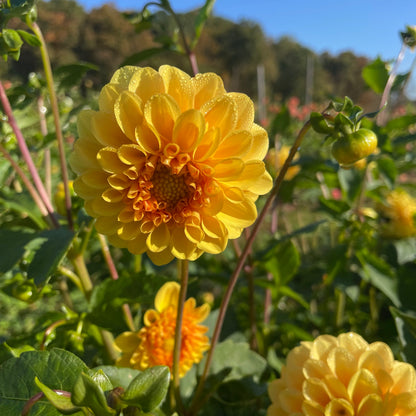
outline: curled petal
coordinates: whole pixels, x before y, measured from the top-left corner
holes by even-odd
[[[155,69],[148,67],[143,68],[137,68],[128,81],[128,86],[126,89],[136,94],[144,104],[154,95],[164,93],[165,91],[163,80],[160,74]]]
[[[198,145],[200,143],[205,132],[205,122],[204,118],[200,112],[196,110],[188,110],[180,115],[176,121],[173,131],[173,135],[172,137],[173,143],[177,144],[182,152],[192,152]]]
[[[225,91],[222,79],[217,75],[213,73],[207,73],[203,74],[197,74],[192,80],[194,91],[194,108],[199,109],[205,103],[218,96],[225,95],[226,91]]]
[[[237,109],[238,117],[236,125],[236,129],[241,130],[247,130],[251,128],[253,124],[254,118],[254,106],[252,101],[246,94],[238,93],[229,93],[226,95],[230,96],[237,105]]]
[[[123,91],[115,103],[114,107],[114,111],[117,122],[119,126],[122,131],[131,141],[135,142],[135,131],[136,127],[142,123],[143,119],[142,101],[138,96],[134,94],[129,91]]]
[[[121,144],[128,143],[130,142],[118,125],[115,117],[110,116],[106,113],[102,112],[96,112],[92,118],[92,132],[97,140],[104,146],[117,146]]]
[[[155,307],[158,312],[162,312],[170,306],[177,307],[178,300],[180,288],[179,284],[175,282],[168,282],[162,286],[157,293],[155,300]]]
[[[250,132],[243,130],[235,131],[231,133],[222,140],[216,151],[212,156],[213,159],[223,159],[231,157],[237,157],[245,160],[244,156],[250,151],[252,144],[253,138]]]
[[[170,231],[168,227],[164,222],[156,228],[148,235],[146,242],[149,250],[156,253],[165,250],[169,246],[170,240]]]
[[[211,128],[204,134],[200,142],[194,152],[193,158],[197,161],[203,161],[207,159],[212,156],[215,151],[218,147],[220,140],[220,128]]]

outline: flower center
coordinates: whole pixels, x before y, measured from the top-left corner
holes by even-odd
[[[180,175],[172,174],[169,168],[163,166],[156,169],[153,175],[152,180],[153,186],[151,190],[151,194],[161,205],[165,205],[168,209],[174,207],[182,200],[190,197],[190,191],[185,181],[185,175]]]

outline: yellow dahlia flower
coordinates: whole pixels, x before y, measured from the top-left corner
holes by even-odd
[[[238,238],[243,229],[253,223],[257,215],[255,200],[271,189],[272,181],[262,161],[268,150],[268,139],[266,130],[254,123],[254,109],[252,101],[244,93],[226,93],[220,77],[211,73],[199,74],[192,78],[177,68],[165,65],[158,70],[127,66],[116,71],[111,80],[100,92],[98,111],[88,110],[81,112],[78,121],[79,136],[70,159],[71,166],[78,175],[73,188],[85,201],[85,208],[89,215],[96,218],[96,231],[109,236],[110,242],[119,247],[125,247],[134,254],[147,253],[156,264],[165,264],[174,258],[194,260],[204,252],[216,254],[224,250],[229,239]]]
[[[266,163],[269,170],[274,176],[278,175],[290,152],[291,147],[286,145],[281,145],[280,149],[272,148],[269,151],[266,156]],[[288,168],[284,180],[290,180],[294,178],[300,171],[300,167],[295,165]],[[295,161],[300,158],[298,152],[294,158]]]
[[[312,342],[303,342],[288,354],[286,365],[282,369],[281,378],[271,382],[268,389],[272,403],[267,412],[267,416],[416,416],[416,370],[409,364],[395,361],[389,346],[381,342],[368,343],[356,333],[346,333],[336,337],[325,335],[320,336]]]
[[[397,239],[410,237],[416,235],[416,227],[415,223],[416,211],[416,200],[404,191],[402,190],[396,190],[389,193],[386,198],[386,203],[379,206],[379,210],[383,218],[388,221],[382,225],[381,232],[385,237]]]
[[[159,365],[167,365],[172,371],[175,330],[176,326],[177,308],[180,286],[175,282],[168,282],[161,287],[155,297],[155,309],[147,310],[144,316],[144,325],[139,332],[125,332],[116,338],[115,345],[122,353],[116,364],[120,366],[142,370]],[[196,308],[196,302],[194,298],[190,298],[185,301],[182,324],[182,343],[179,364],[179,376],[183,377],[193,364],[200,362],[204,353],[209,347],[209,340],[205,334],[209,328],[199,324],[208,316],[210,309],[208,303]]]

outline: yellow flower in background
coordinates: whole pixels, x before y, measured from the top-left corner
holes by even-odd
[[[286,145],[282,145],[279,149],[273,148],[269,149],[265,159],[267,166],[269,170],[274,176],[278,175],[290,152],[291,147]],[[287,172],[283,180],[290,180],[294,178],[300,171],[300,167],[295,165],[288,168]],[[294,162],[299,159],[299,154],[297,153],[294,158]]]
[[[175,282],[168,282],[161,287],[155,297],[155,309],[147,310],[144,316],[144,325],[139,332],[125,332],[116,338],[115,345],[122,353],[116,364],[120,366],[142,370],[159,365],[167,365],[172,371],[175,330],[176,326],[177,308],[180,286]],[[208,316],[210,309],[208,303],[196,308],[196,302],[194,298],[190,298],[185,301],[182,325],[182,344],[179,365],[179,376],[183,377],[193,365],[200,362],[204,353],[209,347],[209,339],[205,334],[209,328],[199,324]]]
[[[416,227],[415,223],[416,219],[416,200],[413,198],[403,190],[396,190],[391,192],[387,195],[385,204],[380,204],[378,208],[382,217],[385,222],[381,227],[381,232],[385,237],[397,239],[410,237],[416,235]]]
[[[312,342],[303,342],[288,354],[286,365],[282,369],[281,378],[270,382],[268,389],[272,403],[267,412],[267,416],[412,416],[416,415],[416,370],[409,364],[395,361],[390,347],[382,342],[367,343],[360,335],[351,332],[334,337],[327,335],[320,336]]]
[[[108,236],[111,243],[119,247],[125,247],[134,254],[147,253],[155,264],[165,264],[174,258],[194,260],[204,252],[216,254],[224,250],[229,240],[239,237],[243,229],[253,223],[257,216],[255,199],[271,190],[272,181],[262,161],[268,150],[268,136],[263,128],[254,123],[254,109],[252,101],[244,93],[226,93],[221,78],[212,73],[198,74],[193,78],[176,68],[164,64],[159,70],[127,66],[117,70],[110,82],[102,90],[99,97],[99,111],[88,110],[81,112],[78,121],[79,138],[75,143],[70,162],[78,177],[74,183],[75,192],[84,199],[86,212],[96,219],[96,231]]]

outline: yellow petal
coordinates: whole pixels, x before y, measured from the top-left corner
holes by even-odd
[[[325,407],[330,400],[329,392],[325,384],[322,380],[318,379],[307,379],[303,384],[302,393],[305,399],[309,401],[312,401],[319,404],[320,406]]]
[[[131,144],[129,145],[125,145],[121,146],[118,150],[118,156],[121,161],[126,164],[130,165],[134,165],[140,167],[145,163],[145,155],[141,149],[138,145]]]
[[[223,181],[231,181],[236,179],[240,176],[244,169],[244,163],[241,159],[237,158],[230,158],[221,161],[215,165],[214,170],[214,175],[216,180]]]
[[[87,201],[89,205],[86,204],[85,207],[89,206],[94,214],[91,215],[95,217],[102,216],[113,216],[119,213],[124,206],[123,202],[117,203],[110,203],[105,201],[100,197]]]
[[[220,128],[211,128],[204,134],[200,142],[194,152],[194,160],[199,161],[203,161],[209,158],[216,150],[219,144],[220,138]]]
[[[86,200],[90,200],[100,196],[102,191],[103,190],[101,190],[97,188],[93,188],[85,184],[85,183],[82,178],[82,175],[74,180],[73,185],[74,190],[77,195]]]
[[[191,109],[181,114],[176,121],[173,131],[172,142],[179,145],[181,152],[191,152],[196,148],[201,141],[205,132],[205,119],[199,111]]]
[[[98,217],[94,224],[97,231],[97,232],[102,234],[107,235],[115,234],[120,224],[117,220],[117,218],[113,216],[108,216],[110,217]]]
[[[184,260],[186,259],[191,260],[195,251],[197,247],[196,244],[188,239],[183,228],[181,227],[176,227],[172,233],[172,248],[171,253],[177,258]]]
[[[382,398],[376,394],[370,394],[362,401],[358,407],[357,412],[357,416],[378,416],[384,414],[384,407]]]
[[[322,406],[316,403],[312,402],[304,401],[302,404],[302,413],[296,413],[296,416],[324,416],[324,410]],[[280,416],[280,413],[277,413],[276,416]]]
[[[414,390],[416,386],[416,379],[415,368],[411,365],[407,363],[397,362],[392,371],[391,375],[394,381],[394,385],[391,390],[392,394],[397,394],[409,391]]]
[[[233,130],[234,130],[236,125],[238,116],[237,105],[231,97],[224,95],[213,99],[205,104],[200,109],[201,113],[205,115],[205,119],[209,128],[218,127],[220,130],[220,135],[222,139]]]
[[[191,108],[193,101],[193,90],[191,82],[191,77],[187,74],[179,69],[168,65],[163,65],[159,68],[159,72],[163,79],[165,88],[165,92],[174,98],[182,112],[183,112]]]
[[[134,240],[131,240],[127,242],[127,247],[129,251],[133,254],[137,255],[142,254],[146,251],[147,248],[146,243],[147,234],[145,234],[139,233]]]
[[[339,334],[338,340],[339,346],[344,348],[350,352],[350,353],[358,358],[359,355],[368,348],[368,343],[359,335],[350,331],[349,333]]]
[[[150,128],[154,133],[167,141],[171,141],[174,126],[176,120],[180,114],[180,110],[177,104],[171,96],[164,94],[159,94],[151,97],[146,103],[144,111],[145,118]]]
[[[337,345],[337,340],[334,336],[328,335],[322,335],[315,339],[315,340],[311,345],[310,354],[310,358],[318,360],[325,360],[329,352],[333,347]]]
[[[148,251],[147,254],[151,261],[157,266],[162,266],[167,264],[173,260],[175,256],[171,253],[170,248],[168,248],[160,252],[155,253]]]
[[[96,139],[105,146],[114,146],[116,147],[129,142],[128,138],[124,134],[121,130],[116,121],[114,115],[110,115],[106,113],[102,112],[96,112],[92,118],[92,131]]]
[[[279,396],[280,402],[282,407],[285,412],[290,415],[293,413],[301,413],[301,408],[303,397],[300,391],[286,389],[281,392]]]
[[[353,402],[357,407],[361,401],[362,401],[364,397],[370,394],[379,394],[381,393],[375,378],[367,369],[362,369],[355,373],[350,382],[348,386],[348,393]]]
[[[171,281],[164,284],[159,290],[156,295],[155,300],[155,307],[158,312],[162,312],[170,306],[178,307],[177,306],[180,288],[180,285],[176,282]]]
[[[185,224],[185,228],[184,229],[185,235],[191,242],[196,244],[200,243],[203,238],[204,238],[204,234],[200,226],[189,224]]]
[[[123,240],[133,240],[141,233],[140,229],[140,225],[136,222],[130,222],[128,223],[120,223],[120,225],[117,231],[118,236]]]
[[[135,73],[131,77],[128,84],[128,90],[134,93],[140,97],[143,103],[145,103],[154,95],[164,93],[165,91],[162,77],[157,71],[149,67],[143,68],[137,68]]]
[[[135,133],[136,141],[138,145],[142,150],[145,153],[155,154],[159,153],[162,148],[162,142],[158,134],[155,134],[154,129],[151,129],[147,124],[143,124],[136,127]]]
[[[82,179],[85,184],[90,187],[98,189],[104,189],[108,187],[108,183],[107,179],[109,175],[101,170],[88,170],[82,174]]]
[[[112,77],[110,81],[110,84],[118,84],[119,88],[125,90],[127,89],[131,79],[135,76],[144,69],[134,66],[124,66],[117,70],[116,70]]]
[[[231,97],[237,105],[238,118],[236,125],[236,129],[247,130],[251,128],[254,120],[254,106],[252,101],[246,94],[234,92],[226,94]]]
[[[136,349],[140,342],[140,338],[138,336],[136,332],[125,332],[117,336],[117,337],[114,341],[114,345],[121,351],[125,353],[130,353],[134,351]]]
[[[148,326],[152,325],[155,322],[160,318],[160,314],[155,310],[151,309],[148,309],[145,313],[143,319],[145,325]]]
[[[231,157],[235,157],[245,159],[244,156],[248,153],[251,148],[253,139],[252,135],[247,131],[243,130],[241,131],[234,131],[224,138],[218,146],[216,151],[211,158],[216,159],[222,159]]]
[[[164,250],[169,246],[170,242],[170,232],[168,226],[164,223],[162,223],[151,232],[148,236],[146,242],[148,249],[153,252],[160,252]]]
[[[121,162],[118,156],[117,150],[111,147],[107,147],[100,150],[97,156],[97,159],[101,166],[104,171],[111,173],[120,173],[124,171],[127,167],[127,165]]]
[[[335,375],[341,380],[344,385],[348,385],[351,378],[357,369],[356,365],[357,363],[354,356],[347,351],[347,350],[343,348],[339,347],[332,349],[328,355],[327,362],[329,367],[334,375]]]
[[[250,130],[253,138],[252,145],[248,153],[244,157],[245,160],[263,160],[267,153],[269,146],[269,140],[268,135],[265,129],[260,126],[256,124],[253,124]]]
[[[341,415],[350,416],[354,416],[355,414],[354,409],[349,402],[344,399],[333,399],[328,405],[325,409],[325,416],[337,416]]]
[[[213,98],[222,95],[226,93],[223,83],[222,79],[217,75],[213,73],[206,73],[202,74],[197,74],[192,80],[193,87],[194,91],[194,108],[198,109],[205,103],[209,101]]]
[[[108,113],[112,113],[114,109],[114,105],[119,96],[123,89],[120,85],[110,83],[104,86],[100,92],[98,100],[99,110]]]
[[[123,132],[131,141],[135,142],[135,130],[138,125],[142,123],[143,119],[142,102],[140,98],[136,95],[129,91],[123,91],[115,103],[114,108],[114,113],[118,124],[120,128]]]

